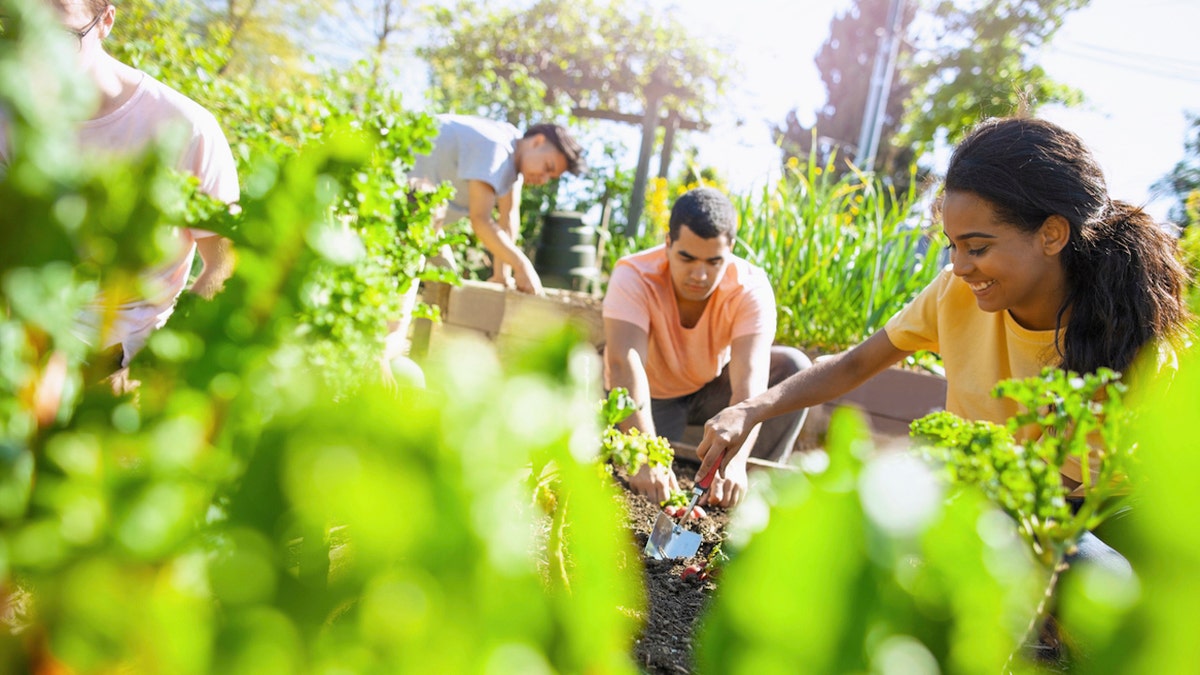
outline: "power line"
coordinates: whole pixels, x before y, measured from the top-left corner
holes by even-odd
[[[1181,74],[1177,72],[1157,69],[1143,65],[1102,58],[1098,56],[1064,50],[1058,50],[1061,54],[1107,65],[1136,71],[1140,74],[1149,75],[1184,82],[1200,84],[1200,73],[1193,75]]]
[[[1086,51],[1074,51],[1070,48],[1064,49],[1056,45],[1050,50],[1087,59],[1117,64],[1127,67],[1136,68],[1143,68],[1165,72],[1174,75],[1183,75],[1200,74],[1200,62],[1186,62],[1160,58],[1092,47],[1075,43],[1072,47]]]
[[[1108,55],[1156,63],[1168,63],[1187,68],[1195,68],[1200,69],[1200,60],[1191,60],[1179,58],[1126,51],[1100,45],[1068,41],[1063,42],[1068,45],[1104,53]]]
[[[1184,5],[1184,9],[1196,9],[1196,7],[1192,4],[1193,0],[1162,0],[1161,2],[1155,3],[1145,3],[1140,6],[1140,10],[1153,9],[1164,7],[1169,7],[1175,5]]]

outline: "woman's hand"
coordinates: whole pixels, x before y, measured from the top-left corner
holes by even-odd
[[[745,443],[747,436],[756,424],[751,420],[748,412],[739,406],[731,406],[721,411],[705,424],[704,436],[697,448],[697,453],[702,463],[696,475],[698,480],[705,475],[715,462],[721,461],[725,465],[720,469],[721,475],[725,475],[730,462]],[[745,475],[743,458],[741,476]]]

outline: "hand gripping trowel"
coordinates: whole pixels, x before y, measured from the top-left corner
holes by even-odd
[[[719,457],[706,474],[693,488],[693,494],[689,504],[678,523],[664,511],[659,513],[644,550],[645,555],[657,559],[687,558],[695,555],[702,541],[699,533],[683,529],[681,522],[690,517],[701,495],[708,490],[724,457]]]

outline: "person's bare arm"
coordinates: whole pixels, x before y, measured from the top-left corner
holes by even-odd
[[[655,435],[655,428],[650,408],[650,388],[644,365],[648,349],[648,335],[645,330],[629,322],[605,318],[604,322],[605,338],[605,359],[612,388],[624,387],[638,406],[637,410],[618,427],[625,432],[635,428],[644,434]],[[676,478],[670,468],[644,466],[637,474],[630,477],[630,484],[634,491],[658,502],[665,500],[670,493],[679,489]]]
[[[501,231],[506,232],[515,245],[519,238],[521,221],[519,211],[521,184],[519,180],[509,193],[498,198],[497,203],[498,216],[497,221]],[[493,259],[493,273],[491,281],[502,284],[506,284],[511,271],[510,267],[498,259]]]
[[[232,242],[227,238],[217,235],[212,235],[196,239],[197,252],[204,266],[191,288],[193,292],[207,299],[213,298],[223,287],[225,281],[232,275],[236,258],[234,252]]]
[[[862,343],[845,352],[820,361],[760,394],[720,412],[706,423],[704,437],[697,449],[702,461],[698,476],[702,476],[719,457],[723,457],[722,464],[727,465],[743,446],[751,430],[763,421],[784,413],[821,404],[850,391],[887,367],[912,353],[896,348],[881,329]]]
[[[497,205],[497,199],[494,189],[483,181],[471,180],[468,187],[469,217],[472,229],[482,244],[494,256],[495,261],[512,266],[517,289],[523,292],[538,294],[543,293],[540,280],[530,261],[516,245],[512,237],[497,223],[492,214]]]
[[[731,360],[727,367],[730,379],[731,394],[728,406],[734,406],[764,392],[768,389],[772,335],[767,333],[738,337],[731,344]],[[730,507],[739,503],[745,494],[748,483],[746,471],[747,461],[758,435],[759,425],[755,425],[749,429],[741,446],[718,473],[711,486],[706,503]]]

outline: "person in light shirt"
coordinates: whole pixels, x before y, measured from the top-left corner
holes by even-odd
[[[744,401],[812,364],[805,355],[795,348],[772,345],[776,329],[775,297],[765,271],[732,254],[737,216],[727,196],[713,188],[696,188],[682,195],[672,207],[665,244],[620,259],[612,272],[603,305],[606,387],[624,387],[641,407],[621,425],[624,432],[632,428],[679,442],[688,424],[701,424],[726,406]],[[730,508],[741,500],[747,488],[746,460],[749,456],[781,462],[791,454],[805,417],[804,410],[795,410],[752,430],[743,452],[722,467],[712,484],[706,502]],[[660,502],[679,489],[671,468],[645,466],[629,480],[634,491]]]
[[[586,169],[581,147],[563,126],[552,124],[531,125],[523,134],[510,124],[476,116],[437,115],[438,131],[430,153],[416,157],[408,178],[417,189],[431,189],[444,182],[452,183],[454,190],[444,213],[436,215],[436,225],[466,217],[477,238],[493,257],[494,273],[490,281],[506,284],[510,273],[518,291],[537,294],[543,290],[540,279],[531,262],[517,244],[520,224],[519,211],[522,185],[539,186],[568,172],[578,175]]]
[[[95,112],[78,129],[79,152],[99,157],[130,156],[146,149],[153,141],[171,135],[174,140],[182,139],[175,168],[198,178],[200,190],[231,205],[239,199],[239,185],[235,162],[226,138],[214,116],[197,103],[142,72],[115,59],[103,48],[116,23],[117,9],[103,0],[50,0],[73,47],[78,47],[77,62],[97,91]],[[80,336],[103,352],[100,360],[111,359],[113,388],[120,393],[136,385],[127,378],[130,361],[145,344],[150,334],[166,323],[180,294],[188,287],[194,258],[197,254],[204,265],[189,289],[210,299],[233,271],[233,253],[230,240],[207,231],[179,227],[172,232],[174,248],[162,262],[142,272],[138,291],[124,291],[119,298],[102,292],[78,319]],[[0,165],[8,165],[10,148],[7,134],[0,128]]]

